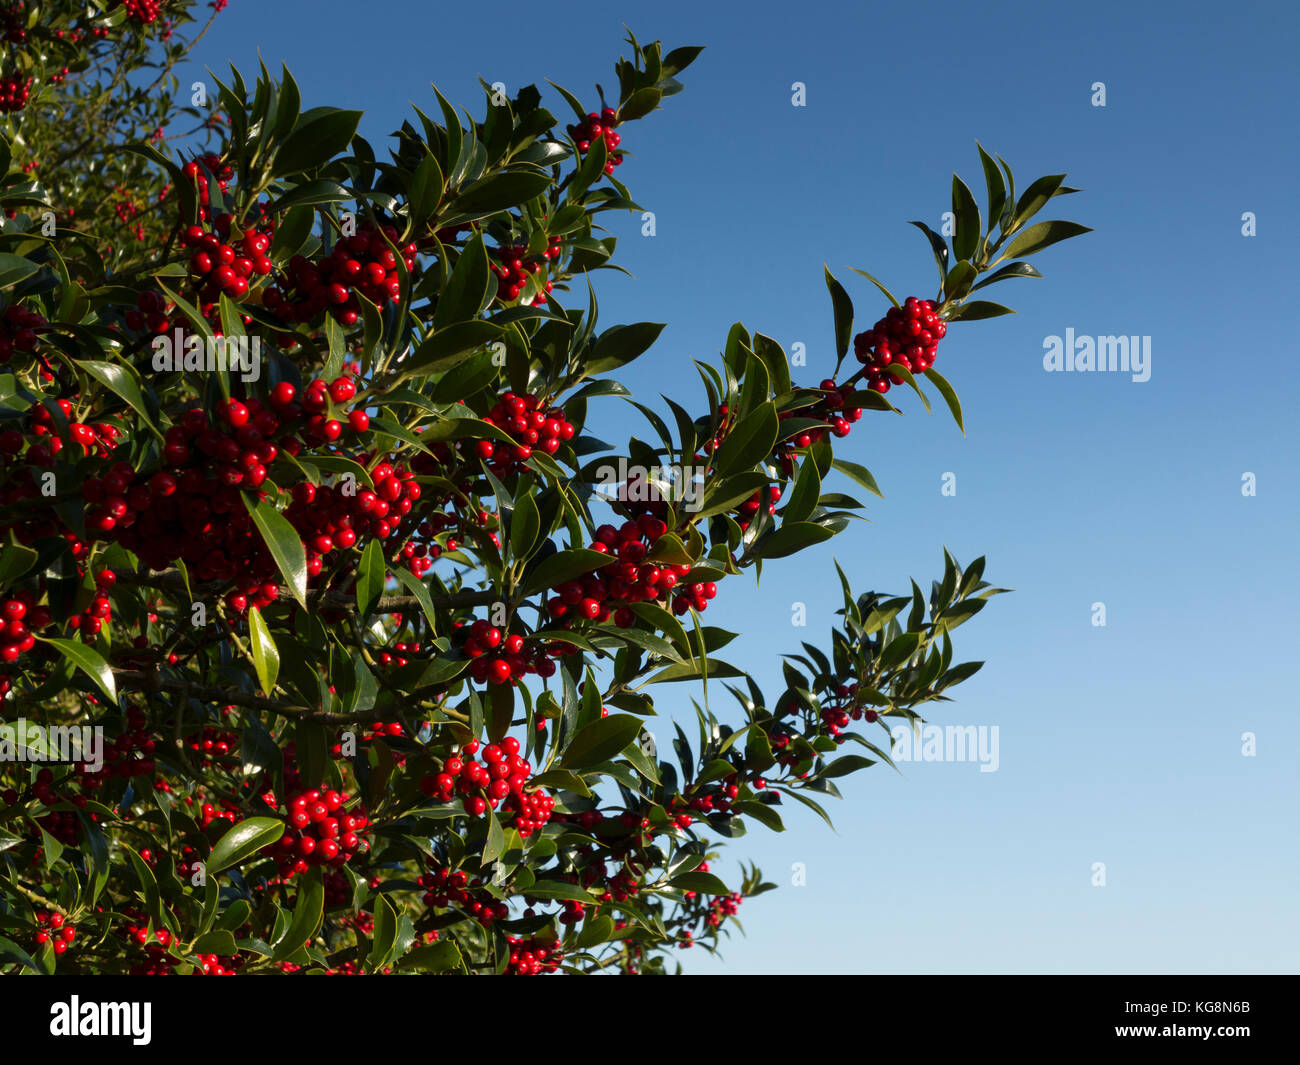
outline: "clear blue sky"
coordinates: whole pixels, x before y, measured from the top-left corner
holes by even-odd
[[[657,217],[657,236],[644,239],[633,216],[610,219],[632,279],[605,271],[597,287],[605,323],[646,320],[671,324],[627,382],[647,403],[662,391],[703,404],[689,358],[712,358],[734,320],[808,350],[810,384],[834,364],[824,262],[846,282],[865,328],[884,308],[850,265],[877,274],[898,294],[933,295],[934,263],[909,218],[939,225],[955,167],[982,196],[975,140],[1009,160],[1020,182],[1061,170],[1087,192],[1055,203],[1096,232],[1041,254],[1042,281],[1013,281],[990,292],[1019,315],[952,327],[936,362],[965,403],[968,435],[904,397],[906,417],[867,415],[839,452],[872,468],[885,493],[864,523],[788,565],[771,564],[758,591],[749,577],[726,582],[707,619],[745,634],[727,652],[774,691],[780,652],[825,639],[839,596],[831,560],[838,557],[858,587],[897,591],[939,575],[944,544],[963,562],[987,553],[989,580],[1015,589],[956,634],[957,656],[989,661],[932,720],[1000,727],[1000,769],[984,775],[971,763],[876,767],[842,782],[847,801],[830,805],[838,833],[791,809],[783,836],[756,827],[729,850],[757,861],[781,887],[741,909],[748,937],[732,940],[721,963],[695,951],[681,954],[690,972],[1294,972],[1300,965],[1296,661],[1297,383],[1292,255],[1297,235],[1296,9],[1286,5],[985,4],[859,4],[453,5],[234,0],[199,49],[200,67],[289,63],[308,105],[364,107],[363,131],[376,145],[438,87],[454,102],[479,107],[478,76],[515,88],[549,77],[589,100],[611,77],[626,20],[641,39],[708,46],[666,108],[626,131],[622,178]],[[1152,378],[1043,372],[1043,339],[1069,328],[1086,335],[1137,334],[1152,337]],[[617,400],[607,400],[593,427],[627,424]],[[688,708],[680,685],[660,689],[663,710]],[[808,629],[790,627],[794,600],[808,604]],[[807,107],[791,107],[792,82],[807,84]],[[1090,886],[1093,862],[1106,862],[1107,887]],[[807,887],[789,886],[794,862],[806,863]],[[1093,602],[1107,604],[1107,627],[1091,625]],[[1106,83],[1107,107],[1090,106],[1095,81]],[[957,474],[957,496],[940,495],[943,473]],[[1244,211],[1256,213],[1258,236],[1241,235]],[[1245,471],[1259,480],[1254,499],[1240,492]],[[1257,735],[1257,756],[1241,755],[1245,731]]]

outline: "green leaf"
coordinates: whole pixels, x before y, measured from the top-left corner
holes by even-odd
[[[842,361],[849,349],[853,325],[854,309],[848,294],[824,265],[825,281],[832,300],[837,359]]]
[[[657,108],[663,96],[662,90],[651,87],[646,87],[636,90],[619,109],[619,118],[620,122],[633,120],[641,118]]]
[[[255,817],[241,821],[224,834],[213,848],[206,866],[208,874],[214,874],[241,863],[281,837],[285,830],[285,824],[277,818],[267,817]]]
[[[640,736],[643,725],[641,718],[628,714],[614,714],[598,720],[578,730],[561,757],[560,764],[563,768],[571,770],[586,768],[608,760],[618,755]]]
[[[887,644],[881,652],[877,662],[878,668],[883,671],[896,668],[914,654],[920,645],[921,635],[915,632],[901,634]]]
[[[876,764],[875,760],[869,759],[862,755],[850,754],[842,756],[826,766],[818,775],[821,779],[837,778]]]
[[[401,378],[446,372],[503,335],[503,328],[488,321],[473,320],[456,323],[434,333],[419,345],[411,355],[397,363],[397,375]]]
[[[609,564],[615,560],[613,556],[583,548],[575,548],[557,552],[547,557],[528,573],[521,590],[523,595],[530,596]]]
[[[924,370],[925,375],[937,388],[947,404],[950,411],[961,432],[965,435],[961,406],[955,391],[951,385],[943,376],[933,369]]]
[[[728,663],[715,659],[708,659],[706,668],[698,661],[669,666],[653,675],[646,683],[658,683],[696,680],[702,677],[724,679],[742,677],[746,675],[740,669]]]
[[[948,322],[981,320],[1016,313],[1012,309],[993,302],[980,300],[974,300],[958,306],[945,316]]]
[[[484,865],[495,862],[505,851],[506,845],[505,836],[499,820],[494,811],[489,808],[487,831],[481,858]]]
[[[967,295],[979,273],[969,260],[962,259],[950,270],[944,281],[943,293],[946,300],[960,300]]]
[[[785,830],[783,822],[775,808],[764,803],[746,800],[737,802],[733,805],[734,813],[752,817],[773,831],[781,832]]]
[[[305,609],[307,573],[305,548],[295,528],[282,514],[266,501],[258,501],[244,493],[242,498],[272,557],[296,601]]]
[[[281,175],[315,169],[346,148],[356,133],[363,112],[323,107],[318,107],[303,113],[276,153],[274,161],[274,174]]]
[[[832,529],[819,523],[787,520],[776,530],[760,542],[758,553],[764,559],[785,557],[831,538],[834,534]]]
[[[503,172],[490,175],[463,191],[452,202],[449,209],[467,218],[480,217],[523,204],[545,191],[551,184],[552,179],[548,173],[521,172]]]
[[[161,436],[150,416],[135,378],[124,367],[112,363],[96,361],[83,361],[76,363],[78,367],[85,371],[120,397],[143,418],[145,425],[157,435]]]
[[[41,266],[23,257],[9,253],[0,253],[0,288],[7,288],[19,282],[37,272]]]
[[[693,62],[704,49],[702,46],[681,46],[670,51],[662,58],[661,73],[666,76],[671,76],[679,73]]]
[[[562,881],[548,880],[538,880],[522,893],[539,899],[558,900],[568,900],[592,904],[596,901],[592,894],[576,885]]]
[[[87,675],[114,705],[117,700],[115,684],[111,669],[97,651],[82,642],[60,638],[49,638],[37,636],[37,639],[56,648],[75,668]]]
[[[37,550],[18,544],[7,544],[0,548],[0,587],[3,587],[31,569],[39,557]]]
[[[270,631],[257,606],[250,606],[248,610],[248,620],[251,648],[255,666],[262,691],[268,696],[272,695],[280,667],[280,657],[278,649]]]
[[[516,561],[526,559],[535,543],[541,527],[540,514],[531,492],[525,492],[517,496],[510,524],[510,541],[512,554]]]
[[[873,476],[867,468],[859,464],[843,459],[833,459],[832,464],[833,468],[847,475],[857,483],[880,498],[884,498]]]
[[[335,180],[316,180],[295,187],[277,199],[267,208],[271,212],[277,212],[302,204],[314,205],[347,202],[353,198],[353,194]]]
[[[856,268],[851,268],[857,273],[864,277],[877,287],[890,301],[896,307],[901,306],[899,302],[887,288],[880,281],[870,274]]]
[[[429,624],[431,633],[437,631],[437,620],[433,602],[427,587],[424,582],[403,567],[399,566],[394,570],[394,574],[400,583],[412,593],[420,604],[422,610]]]
[[[697,870],[681,874],[669,881],[670,885],[676,888],[714,896],[730,895],[730,890],[723,881],[714,874]]]
[[[958,260],[972,260],[979,245],[982,234],[982,222],[978,206],[969,187],[954,173],[952,191],[952,207],[956,222],[953,240],[953,251]]]
[[[768,402],[757,408],[733,426],[722,443],[716,455],[715,468],[719,475],[724,476],[752,468],[769,456],[778,438],[780,427],[775,404]]]
[[[199,936],[192,944],[189,950],[189,954],[218,954],[224,956],[232,956],[238,953],[239,949],[232,931],[221,929],[209,931]]]
[[[1020,198],[1016,206],[1013,218],[1012,228],[1017,229],[1042,208],[1049,199],[1053,197],[1065,178],[1065,174],[1044,176],[1033,182]]]
[[[464,971],[465,967],[463,959],[457,946],[452,940],[441,940],[432,944],[420,946],[404,955],[399,964],[399,969],[433,973],[446,972],[454,970]]]
[[[938,268],[941,281],[946,277],[948,269],[949,249],[943,238],[924,223],[914,220],[909,223],[925,234],[930,244],[932,252]]]
[[[1041,278],[1043,275],[1028,262],[1017,261],[1008,264],[981,281],[971,287],[971,292],[1006,279],[1014,277]]]
[[[465,246],[455,264],[445,289],[439,297],[432,323],[434,331],[446,328],[455,323],[475,318],[487,302],[490,292],[495,290],[495,280],[489,268],[488,256],[481,234],[477,234]]]
[[[588,375],[600,374],[627,364],[639,357],[647,351],[665,328],[664,324],[643,322],[634,324],[615,326],[605,331],[597,338],[590,358],[583,371]]]
[[[363,552],[357,570],[356,594],[359,618],[364,619],[374,608],[383,591],[385,582],[386,566],[380,542],[376,539],[371,539]]]
[[[815,462],[807,461],[800,465],[791,496],[783,512],[783,523],[801,522],[808,518],[816,507],[820,498],[821,482]]]
[[[1000,218],[1003,206],[1006,200],[1006,187],[997,164],[977,142],[979,152],[984,173],[988,195],[988,216],[990,228],[997,224]]]
[[[372,909],[373,921],[372,948],[367,960],[367,966],[372,973],[376,972],[384,966],[393,952],[396,944],[398,925],[398,913],[386,894],[381,893],[375,899]]]
[[[1083,226],[1077,223],[1059,220],[1039,222],[1025,230],[1014,239],[1000,258],[1018,258],[1036,253],[1055,243],[1092,231],[1090,227]]]
[[[597,914],[586,921],[574,944],[579,949],[586,949],[607,941],[611,939],[615,931],[613,918],[603,914]]]

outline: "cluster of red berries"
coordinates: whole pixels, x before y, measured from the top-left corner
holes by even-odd
[[[116,574],[111,570],[105,569],[96,574],[96,593],[79,616],[73,616],[68,621],[69,628],[79,632],[83,642],[92,642],[111,618],[111,600],[108,594],[116,581]]]
[[[27,41],[26,22],[26,5],[25,0],[16,0],[0,8],[0,39],[6,43],[22,44]]]
[[[321,570],[323,557],[337,548],[350,549],[363,535],[385,540],[398,528],[403,517],[409,513],[421,495],[421,487],[410,470],[381,461],[371,472],[374,490],[366,488],[349,495],[342,487],[301,482],[292,489],[293,501],[283,514],[296,527],[306,546],[309,576],[317,576]],[[421,570],[417,560],[413,560],[412,571]]]
[[[257,488],[267,478],[266,466],[279,454],[264,428],[274,432],[279,424],[268,411],[256,410],[267,418],[250,419],[250,407],[232,403],[223,428],[211,423],[206,412],[197,408],[186,411],[165,435],[162,459],[167,468],[148,476],[123,461],[115,462],[103,475],[86,478],[82,494],[89,505],[86,517],[88,531],[116,541],[136,553],[153,569],[164,569],[179,557],[203,580],[256,577],[255,587],[273,578],[277,572],[243,505],[239,488]]]
[[[63,914],[39,911],[36,916],[38,929],[33,938],[37,947],[50,942],[55,955],[64,954],[76,937],[75,927],[67,921]]]
[[[508,905],[481,890],[483,883],[481,879],[470,880],[463,871],[440,868],[435,871],[423,874],[417,882],[426,891],[423,900],[425,906],[441,908],[452,906],[460,908],[468,913],[485,928],[497,921],[506,919],[510,913]]]
[[[560,407],[544,408],[540,397],[533,394],[520,395],[506,391],[482,420],[501,429],[516,441],[513,446],[497,441],[483,439],[463,447],[472,446],[476,455],[489,463],[494,473],[500,477],[516,471],[530,458],[535,447],[549,455],[555,454],[561,443],[572,439],[576,431]]]
[[[839,439],[849,435],[852,423],[858,421],[863,413],[861,409],[846,406],[846,399],[855,392],[851,383],[839,387],[833,379],[824,379],[818,387],[824,395],[810,406],[779,414],[779,421],[790,418],[813,419],[829,423],[831,433]],[[823,437],[824,430],[817,428],[802,429],[793,436],[778,441],[774,451],[780,453],[810,447]]]
[[[164,4],[165,0],[122,0],[122,5],[125,9],[127,18],[139,25],[149,25],[158,19]]]
[[[125,925],[125,932],[128,938],[139,946],[144,948],[146,959],[129,969],[130,975],[171,975],[181,960],[167,953],[175,938],[167,928],[151,929],[145,918],[136,911],[126,911],[133,922]],[[194,975],[236,975],[243,969],[245,962],[242,956],[225,957],[214,954],[197,954],[198,964],[194,970]]]
[[[201,828],[206,829],[213,821],[221,820],[233,824],[240,820],[241,814],[236,804],[229,800],[225,799],[220,800],[223,805],[219,808],[209,801],[204,801],[201,792],[198,797],[201,803],[198,821]],[[195,796],[186,796],[186,805],[193,805]]]
[[[197,735],[191,737],[187,745],[189,749],[199,754],[201,767],[206,768],[215,763],[217,759],[223,758],[240,747],[240,739],[237,734],[210,726],[204,726]]]
[[[881,393],[887,392],[892,384],[887,367],[896,364],[913,373],[922,373],[935,362],[938,342],[946,335],[946,324],[935,312],[934,301],[908,297],[901,307],[893,307],[870,329],[854,337],[854,354],[866,369],[870,388]]]
[[[20,305],[15,304],[6,308],[0,319],[0,363],[8,362],[16,352],[29,353],[35,349],[37,338],[37,330],[44,328],[48,324],[45,317]]]
[[[483,748],[482,763],[474,760],[480,744],[474,739],[461,748],[459,752],[446,760],[440,772],[424,777],[419,787],[426,796],[447,802],[459,793],[464,811],[477,817],[501,805],[515,813],[514,827],[524,838],[548,824],[555,804],[554,799],[544,792],[526,792],[526,783],[532,772],[528,762],[519,755],[520,743],[515,737],[505,737],[500,745],[492,744]]]
[[[173,307],[160,293],[152,290],[144,290],[138,294],[135,308],[128,309],[124,315],[125,325],[132,330],[139,331],[147,328],[153,335],[160,335],[168,331],[171,325],[169,314]]]
[[[705,918],[705,923],[712,928],[718,928],[727,917],[736,915],[743,900],[743,895],[737,891],[727,896],[718,896],[712,899],[708,912]]]
[[[607,152],[607,159],[604,169],[606,175],[612,174],[615,168],[623,163],[623,153],[616,150],[621,142],[621,136],[614,129],[619,123],[617,113],[614,109],[604,108],[600,113],[590,112],[582,123],[568,126],[567,131],[575,141],[579,154],[584,155],[589,151],[592,142],[603,137]]]
[[[507,941],[510,953],[504,975],[535,975],[555,973],[563,962],[564,952],[557,943],[536,937],[527,938],[508,936]]]
[[[295,431],[301,436],[302,441],[288,441],[284,449],[295,455],[303,443],[309,446],[319,446],[337,441],[343,435],[345,424],[332,416],[332,408],[349,403],[357,395],[356,383],[345,374],[328,383],[319,378],[311,380],[300,399],[295,385],[286,381],[279,382],[270,392],[269,403],[277,418],[283,423],[302,421]],[[353,409],[346,412],[346,428],[358,434],[369,431],[370,417],[363,409]]]
[[[389,243],[396,243],[399,233],[395,227],[387,225],[378,230],[366,227],[349,237],[342,238],[318,264],[301,255],[294,255],[287,266],[288,281],[264,292],[263,304],[288,322],[309,322],[327,310],[345,327],[357,323],[361,309],[357,293],[381,308],[400,297],[401,284],[396,255]],[[415,270],[417,245],[409,243],[399,249],[407,272]]]
[[[839,685],[833,696],[821,702],[821,721],[831,736],[835,737],[853,721],[864,720],[871,724],[878,720],[878,711],[861,706],[857,697],[859,689],[857,681],[846,685]]]
[[[199,294],[200,304],[216,302],[223,293],[235,301],[247,295],[251,277],[269,275],[274,267],[268,255],[272,236],[251,227],[233,243],[227,243],[232,227],[231,215],[224,214],[217,217],[214,223],[215,231],[205,231],[201,226],[191,225],[182,232],[180,239],[182,246],[194,250],[189,263],[193,282]]]
[[[25,108],[30,98],[30,92],[33,81],[32,76],[25,76],[20,72],[11,72],[0,77],[0,112],[9,113],[20,111]]]
[[[0,664],[15,663],[21,655],[30,651],[35,645],[34,632],[44,628],[52,622],[52,616],[46,607],[36,605],[34,595],[26,590],[18,590],[0,601]]]
[[[471,659],[470,672],[471,679],[478,683],[504,684],[532,673],[546,678],[554,674],[556,667],[539,648],[529,646],[522,635],[504,633],[484,619],[478,619],[467,625],[462,622],[455,623],[456,636],[463,636],[462,652]]]
[[[357,853],[363,853],[370,848],[364,833],[368,820],[363,804],[358,804],[350,812],[345,808],[346,798],[337,791],[313,789],[295,795],[288,803],[288,827],[280,840],[264,848],[263,852],[277,857],[281,877],[287,878],[307,870],[311,866],[326,866],[341,867]]]
[[[96,425],[77,421],[73,416],[74,408],[69,399],[57,399],[57,405],[68,422],[68,434],[74,443],[80,445],[82,457],[94,452],[98,457],[106,457],[116,446],[121,434],[116,427],[106,423]],[[45,405],[31,407],[29,426],[33,437],[49,439],[30,448],[25,458],[31,465],[49,467],[54,465],[54,457],[62,451],[65,443],[57,431],[54,416]],[[13,437],[6,434],[4,440],[0,442],[0,449],[16,454],[21,447],[20,441],[15,449]]]
[[[501,261],[492,263],[491,268],[498,279],[498,299],[508,302],[517,299],[525,289],[530,277],[540,275],[538,283],[540,289],[532,301],[537,304],[546,304],[546,294],[553,290],[553,283],[549,280],[544,280],[547,261],[559,260],[563,250],[563,236],[551,236],[548,242],[548,246],[539,259],[533,259],[528,256],[526,245],[502,247],[494,252],[495,257]]]
[[[766,512],[770,516],[775,514],[777,504],[781,497],[783,490],[781,486],[773,485],[757,489],[752,496],[741,504],[738,509],[736,519],[741,530],[747,530],[751,522],[764,506],[766,499]]]
[[[261,607],[278,597],[277,571],[243,506],[238,489],[260,487],[281,447],[289,454],[297,454],[304,445],[297,432],[310,444],[339,436],[342,424],[324,416],[331,397],[355,394],[352,382],[339,379],[331,386],[310,387],[302,404],[294,403],[295,388],[284,382],[274,388],[269,406],[254,398],[229,401],[215,425],[201,408],[187,410],[165,434],[162,459],[167,468],[148,477],[125,462],[114,463],[103,476],[86,478],[82,494],[89,504],[87,528],[137,552],[152,569],[163,569],[179,556],[201,580],[239,580],[232,608],[241,613],[248,603]],[[350,547],[358,535],[353,529],[338,527],[332,508],[311,505],[319,491],[328,503],[338,502],[356,517],[369,515],[367,532],[385,537],[393,526],[381,518],[393,509],[403,513],[419,495],[419,487],[408,474],[396,480],[391,467],[380,466],[372,474],[385,498],[367,490],[350,497],[305,483],[296,487],[295,503],[285,514],[297,523],[309,550],[309,575],[319,575],[322,556],[337,546]],[[350,416],[349,425],[364,424]]]
[[[547,604],[551,616],[570,628],[575,621],[588,620],[604,623],[612,618],[617,627],[628,628],[636,624],[636,614],[630,607],[639,602],[671,601],[673,612],[682,616],[692,607],[702,611],[717,594],[716,583],[709,581],[677,586],[692,568],[684,564],[659,564],[646,560],[656,542],[667,532],[667,524],[661,519],[648,512],[617,527],[605,523],[597,528],[590,549],[615,556],[614,560],[592,573],[557,586]]]

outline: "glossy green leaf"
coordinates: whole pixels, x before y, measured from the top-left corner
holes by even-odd
[[[718,450],[714,466],[719,475],[726,476],[750,469],[767,458],[771,453],[779,436],[780,426],[775,405],[769,402],[762,405],[743,418],[731,428]]]
[[[293,525],[269,502],[256,500],[248,494],[242,494],[242,499],[266,545],[271,556],[295,600],[305,608],[307,575],[305,547]]]
[[[262,691],[269,697],[274,690],[279,671],[280,657],[276,643],[258,607],[251,605],[248,609],[248,621],[251,649],[257,674]]]
[[[954,173],[952,189],[952,207],[956,222],[953,244],[954,255],[959,261],[973,259],[979,246],[982,235],[982,222],[979,209],[969,187]]]
[[[214,874],[239,864],[257,853],[265,847],[278,841],[285,831],[285,823],[277,818],[269,817],[253,817],[242,821],[230,828],[214,846],[206,866],[208,874]]]
[[[90,678],[112,703],[116,703],[117,698],[114,678],[110,667],[95,649],[79,641],[60,638],[49,638],[37,636],[38,640],[53,647],[78,670]]]
[[[1013,240],[1001,257],[1013,259],[1033,254],[1058,242],[1092,231],[1091,228],[1073,222],[1058,220],[1039,222],[1026,229]]]
[[[274,173],[281,175],[315,169],[345,149],[356,133],[363,112],[319,106],[301,114],[293,129],[280,146],[274,158]]]
[[[639,736],[643,726],[641,718],[628,714],[613,714],[607,717],[599,719],[578,730],[562,755],[559,763],[564,769],[577,770],[601,763],[617,756]]]

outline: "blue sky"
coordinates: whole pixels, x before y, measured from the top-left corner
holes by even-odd
[[[756,827],[732,848],[782,886],[741,909],[748,936],[731,941],[721,962],[695,951],[681,955],[690,972],[1295,972],[1300,943],[1296,906],[1297,692],[1294,533],[1298,512],[1293,268],[1284,251],[1297,235],[1294,41],[1300,18],[1292,7],[1243,3],[1212,11],[1126,4],[824,4],[489,5],[385,2],[361,18],[354,3],[232,0],[181,82],[233,61],[247,73],[287,62],[308,105],[364,107],[363,132],[376,144],[431,95],[430,81],[458,104],[479,107],[478,76],[516,88],[548,77],[593,102],[595,81],[611,86],[625,21],[641,39],[708,46],[666,108],[625,131],[622,178],[657,220],[653,239],[632,215],[609,220],[631,279],[606,271],[597,283],[603,320],[670,323],[626,383],[647,403],[663,391],[703,408],[690,358],[714,358],[734,320],[809,352],[808,383],[831,371],[834,353],[823,263],[846,283],[864,329],[883,312],[882,299],[848,267],[870,270],[899,294],[933,295],[934,263],[909,218],[939,226],[956,168],[983,197],[975,140],[1011,163],[1020,185],[1063,170],[1085,193],[1058,201],[1060,213],[1097,231],[1037,256],[1045,281],[1011,281],[988,293],[1020,313],[952,327],[935,364],[960,392],[968,434],[904,396],[906,417],[867,415],[837,452],[872,469],[884,492],[863,524],[789,563],[725,583],[706,620],[744,633],[727,654],[775,691],[778,655],[806,639],[823,644],[839,597],[831,559],[838,558],[859,588],[898,591],[940,575],[944,544],[963,562],[985,553],[988,579],[1014,590],[956,633],[957,657],[989,662],[932,721],[999,727],[1000,767],[992,774],[955,762],[874,768],[843,781],[834,834],[812,815],[788,809],[783,836]],[[1066,332],[1150,336],[1153,373],[1143,384],[1117,373],[1045,373],[1043,339]],[[605,400],[591,427],[627,424],[618,400]],[[660,689],[662,710],[687,709],[684,689]],[[807,603],[808,628],[790,626],[792,602]],[[793,82],[806,84],[807,107],[791,106]],[[1106,887],[1092,887],[1092,863],[1106,863]],[[1092,603],[1106,603],[1107,626],[1092,626]],[[1096,81],[1106,83],[1107,107],[1090,105]],[[1242,756],[1242,733],[1255,733],[1257,755]],[[806,867],[807,886],[790,886],[794,862]],[[1257,216],[1257,236],[1241,235],[1245,211]],[[957,496],[940,495],[946,472],[957,475]],[[1243,473],[1257,476],[1257,496],[1242,496]]]

